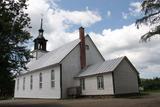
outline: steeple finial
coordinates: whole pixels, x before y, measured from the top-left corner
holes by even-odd
[[[39,35],[38,38],[43,38],[43,31],[44,33],[43,26],[43,18],[41,18],[41,22],[39,31]]]
[[[40,29],[44,29],[42,28],[43,26],[43,18],[41,18],[41,24]]]

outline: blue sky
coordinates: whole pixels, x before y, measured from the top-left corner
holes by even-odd
[[[122,18],[122,12],[127,13],[129,12],[130,4],[135,2],[139,2],[141,0],[93,0],[95,1],[91,0],[65,0],[61,1],[57,0],[57,4],[62,8],[66,10],[74,11],[75,10],[79,10],[79,11],[87,9],[91,10],[96,11],[100,14],[103,19],[100,22],[96,23],[89,28],[88,30],[96,31],[94,32],[99,32],[106,28],[108,28],[115,29],[120,28],[125,25],[128,25],[135,22],[139,17],[137,16],[129,16],[127,20]],[[109,10],[111,14],[109,17],[107,14]]]
[[[139,41],[141,36],[150,30],[150,27],[143,25],[138,30],[135,24],[136,19],[140,18],[142,14],[141,9],[141,4],[140,0],[39,0],[37,4],[37,0],[29,0],[28,3],[29,5],[27,11],[31,19],[31,23],[32,29],[30,29],[31,34],[35,39],[38,34],[38,30],[40,26],[40,21],[43,13],[44,27],[43,25],[44,31],[44,36],[48,41],[47,46],[47,50],[51,51],[52,50],[57,48],[73,40],[77,39],[79,35],[78,28],[81,26],[85,27],[86,34],[88,33],[106,60],[115,58],[123,56],[127,56],[140,73],[141,78],[147,78],[160,77],[160,46],[158,37],[153,38],[150,42],[146,43],[140,43]],[[33,43],[31,40],[29,48],[33,50]]]

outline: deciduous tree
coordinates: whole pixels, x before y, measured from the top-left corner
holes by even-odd
[[[27,49],[27,43],[31,37],[29,32],[28,31],[29,27],[30,29],[30,19],[25,11],[27,8],[26,0],[0,0],[0,92],[3,93],[5,92],[6,86],[8,90],[9,89],[8,85],[12,86],[11,85],[10,82],[12,82],[13,78],[13,74],[10,72],[17,71],[14,73],[17,73],[21,70],[19,69],[25,68],[26,70],[25,64],[29,61],[30,55],[30,51],[31,50]]]
[[[155,36],[160,34],[160,0],[144,0],[141,5],[142,7],[141,11],[144,13],[142,18],[138,19],[136,22],[137,27],[139,28],[140,24],[143,24],[141,23],[151,26],[155,26],[151,29],[150,30],[150,31],[145,34],[141,37],[141,40],[146,42],[146,41],[150,40],[151,37]]]

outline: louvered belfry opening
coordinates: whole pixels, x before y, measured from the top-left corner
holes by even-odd
[[[84,37],[85,34],[84,29],[85,28],[81,27],[80,26],[79,31],[80,45],[80,59],[81,69],[84,69],[86,66],[86,56],[85,43],[85,35]]]

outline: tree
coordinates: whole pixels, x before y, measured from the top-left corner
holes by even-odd
[[[157,78],[149,79],[142,79],[141,81],[142,85],[144,88],[144,90],[160,90],[160,78],[156,77]]]
[[[139,29],[139,25],[143,23],[144,24],[151,26],[153,25],[155,27],[152,29],[148,32],[142,36],[141,35],[141,40],[146,42],[146,41],[150,40],[150,38],[158,34],[159,36],[160,32],[160,22],[159,24],[160,20],[160,0],[144,0],[141,5],[142,7],[141,11],[144,13],[144,16],[141,18],[137,20],[136,19],[136,24]]]
[[[26,30],[30,28],[30,18],[29,18],[27,13],[24,12],[25,8],[26,10],[27,8],[26,0],[0,0],[0,91],[1,93],[5,91],[5,87],[10,83],[6,81],[8,81],[12,82],[13,81],[13,77],[14,75],[10,72],[17,71],[13,73],[15,74],[19,73],[22,68],[26,69],[26,64],[29,60],[31,56],[30,55],[30,50],[26,48],[28,47],[26,45],[28,41],[29,41],[31,37],[29,32]]]
[[[11,72],[3,71],[1,71],[0,74],[0,99],[1,97],[5,98],[9,96],[13,96],[14,86],[14,80],[13,79],[14,77]]]

